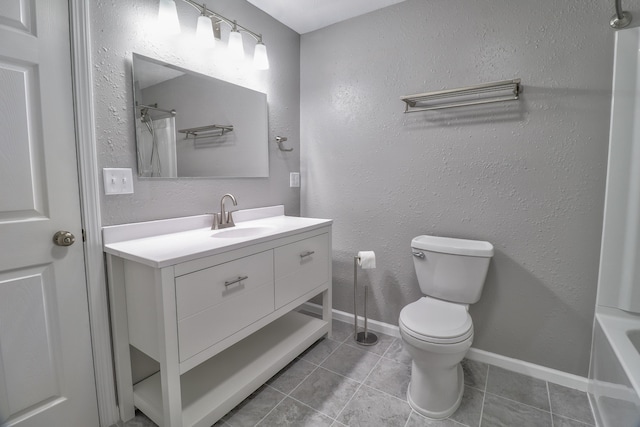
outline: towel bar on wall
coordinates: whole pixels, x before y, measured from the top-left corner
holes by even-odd
[[[519,94],[523,92],[519,79],[509,80],[482,84],[461,88],[437,91],[419,94],[405,96],[400,99],[406,103],[405,113],[460,107],[515,100],[519,99]]]
[[[195,139],[207,137],[221,136],[228,132],[232,132],[234,129],[233,125],[218,125],[214,124],[212,125],[183,129],[182,129],[177,132],[185,134],[185,139],[188,139],[190,135]],[[215,134],[211,133],[215,132]]]

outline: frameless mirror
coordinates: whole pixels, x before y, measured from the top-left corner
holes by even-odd
[[[268,123],[266,94],[133,53],[133,84],[138,166],[138,176],[171,178],[182,177],[268,177]]]

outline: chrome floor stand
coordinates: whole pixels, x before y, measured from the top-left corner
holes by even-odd
[[[364,288],[364,331],[358,332],[357,300],[357,273],[359,257],[357,255],[354,259],[354,339],[359,345],[368,346],[376,344],[378,340],[377,335],[368,331],[367,307],[368,287],[366,284]]]

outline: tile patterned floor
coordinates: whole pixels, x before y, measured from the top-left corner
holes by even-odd
[[[400,339],[381,334],[377,345],[370,347],[359,346],[352,339],[352,325],[334,321],[333,339],[321,339],[218,422],[214,427],[289,426],[331,426],[466,427],[580,427],[593,426],[594,422],[588,401],[585,393],[478,362],[467,360],[463,362],[466,386],[461,406],[449,419],[438,421],[427,419],[412,410],[406,401],[406,392],[410,377],[411,360],[404,350]],[[135,419],[126,423],[125,427],[151,427],[156,425],[139,412]]]

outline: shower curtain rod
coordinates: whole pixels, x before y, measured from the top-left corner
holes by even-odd
[[[158,109],[157,104],[153,104],[155,105],[137,105],[136,108],[143,109],[149,109],[166,113],[170,114],[174,117],[177,113],[175,109],[168,110],[159,108]]]
[[[626,27],[631,23],[632,19],[632,15],[628,12],[622,10],[621,4],[621,0],[615,0],[615,5],[616,13],[612,17],[610,21],[610,26],[615,29],[620,29]]]

